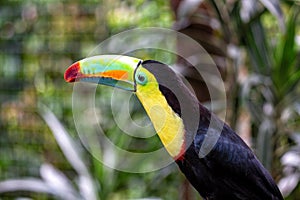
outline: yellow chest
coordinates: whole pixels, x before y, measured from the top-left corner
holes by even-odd
[[[184,142],[184,126],[182,120],[172,109],[168,104],[165,98],[159,90],[143,91],[143,88],[137,90],[136,94],[142,104],[152,123],[158,135],[164,146],[170,155],[174,158],[179,155],[182,149]]]

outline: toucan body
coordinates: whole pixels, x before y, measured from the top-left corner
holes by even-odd
[[[83,59],[73,64],[66,70],[65,77],[65,81],[70,82],[81,81],[107,85],[134,92],[143,106],[153,125],[155,130],[167,151],[173,158],[188,180],[204,199],[211,200],[282,200],[283,198],[275,182],[269,173],[258,160],[252,151],[234,131],[225,123],[203,106],[186,86],[181,79],[169,66],[157,61],[150,60],[144,61],[133,57],[113,55],[102,55]]]

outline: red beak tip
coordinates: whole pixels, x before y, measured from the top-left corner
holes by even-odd
[[[66,71],[64,75],[64,78],[66,82],[75,82],[75,81],[78,76],[80,72],[80,63],[78,62],[76,62],[72,64]]]

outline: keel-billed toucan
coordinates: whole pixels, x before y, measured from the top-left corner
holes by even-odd
[[[127,90],[133,92],[137,97],[143,106],[153,125],[155,130],[167,151],[172,156],[179,167],[186,177],[204,199],[210,199],[234,200],[238,199],[257,200],[278,200],[283,198],[277,186],[271,176],[255,156],[252,151],[232,129],[203,106],[199,102],[186,86],[181,79],[169,66],[159,62],[151,60],[143,60],[127,56],[107,55],[101,55],[88,58],[79,61],[73,64],[66,70],[64,79],[68,82],[83,81],[107,85]],[[209,147],[212,143],[213,147]]]

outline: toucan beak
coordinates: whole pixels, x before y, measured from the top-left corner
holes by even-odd
[[[76,82],[80,81],[89,82],[100,84],[107,85],[119,88],[130,91],[135,91],[135,86],[134,75],[136,69],[142,61],[142,60],[133,57],[118,55],[101,55],[83,59],[72,64],[66,71],[64,75],[66,82]]]

